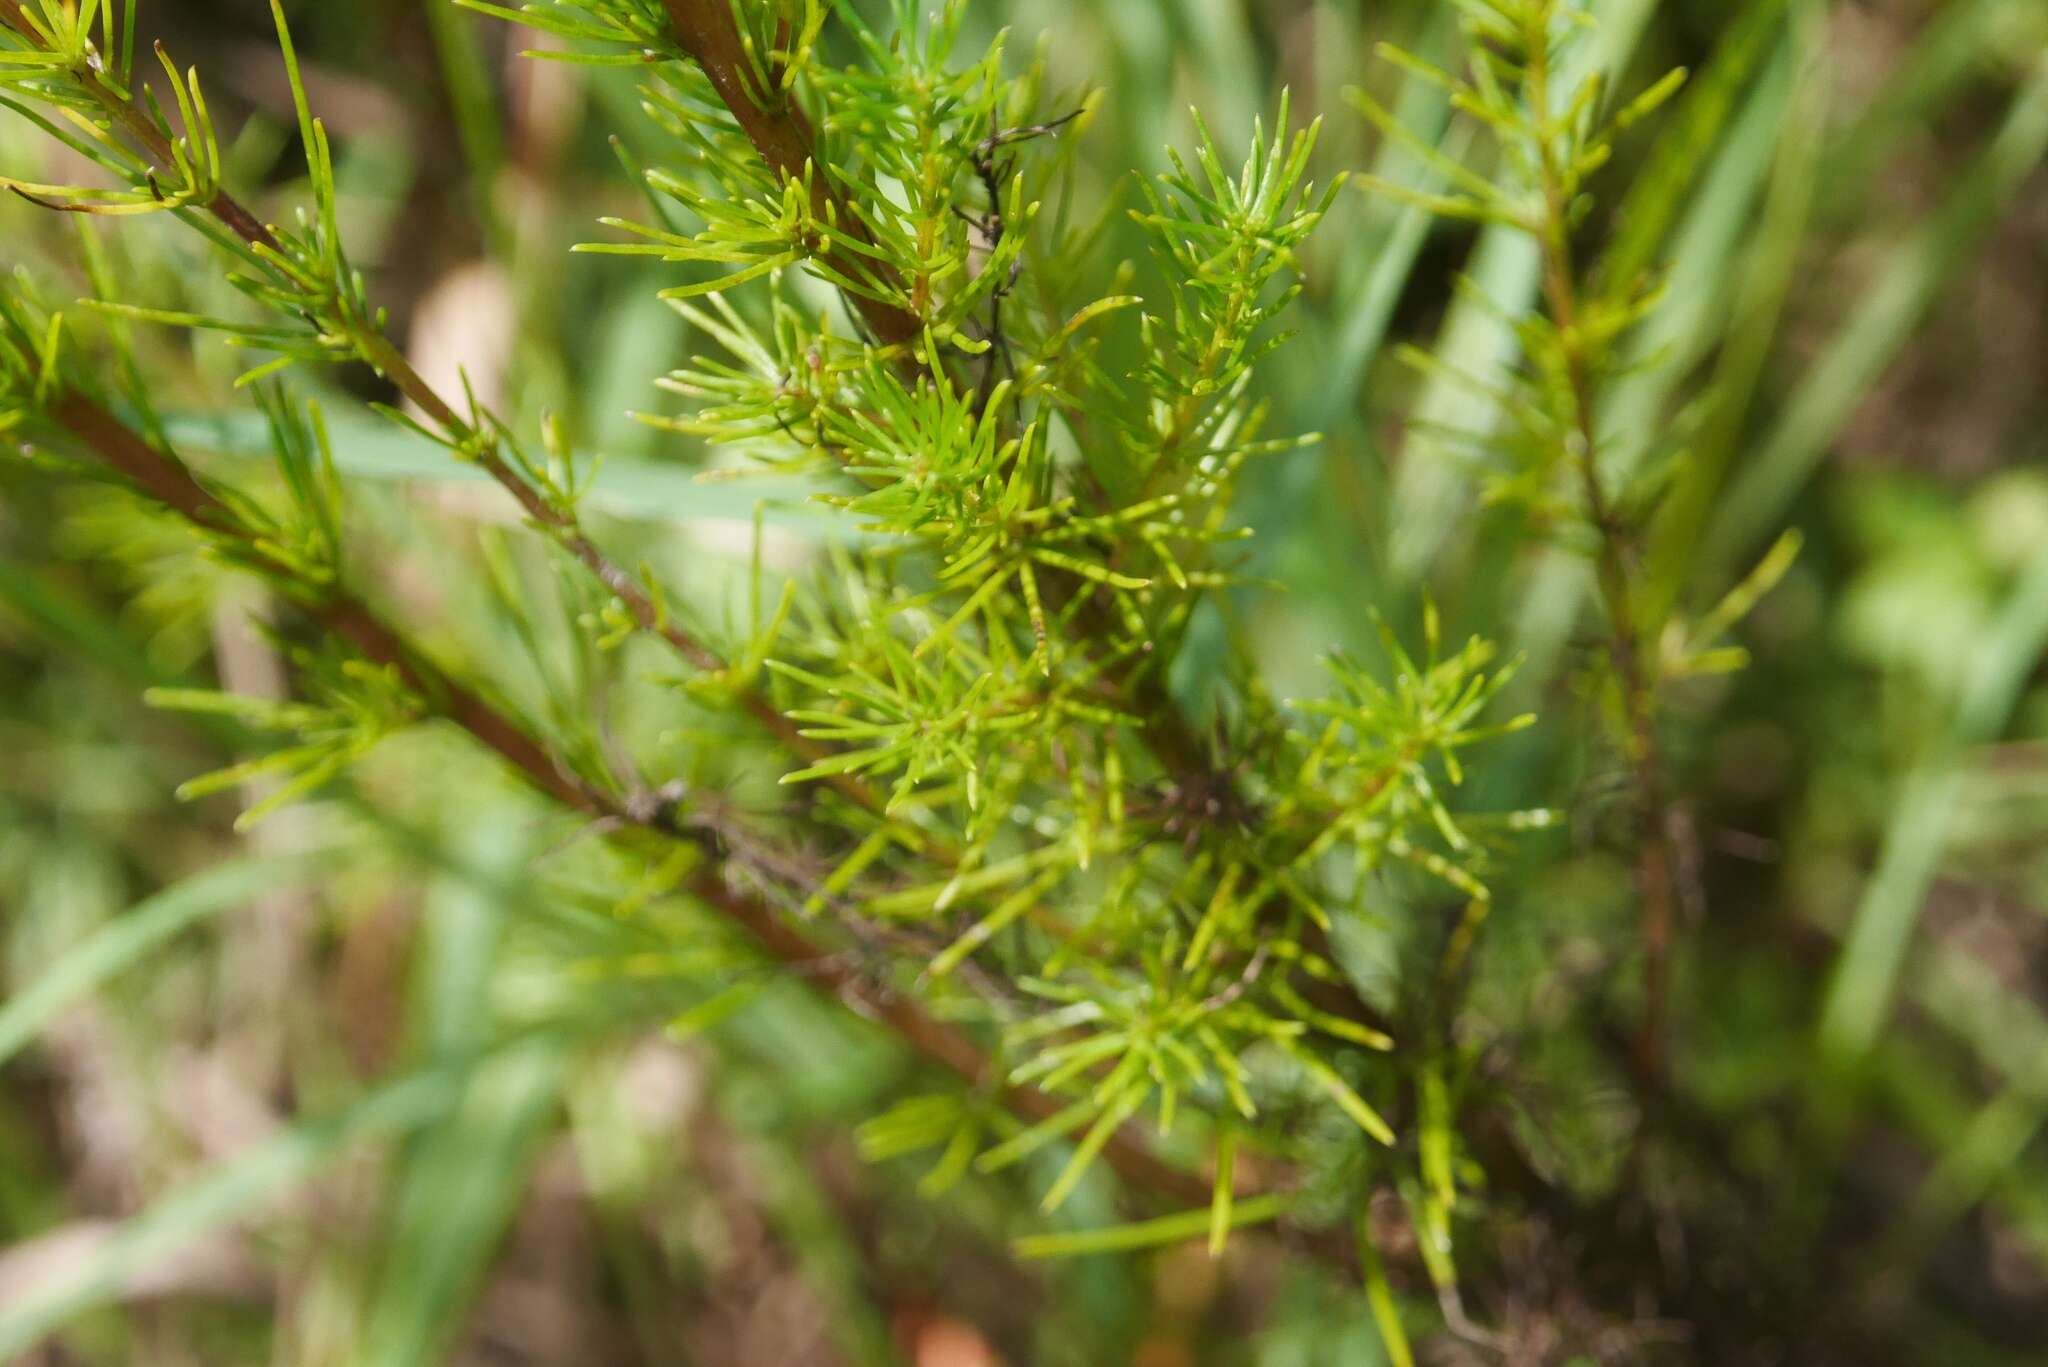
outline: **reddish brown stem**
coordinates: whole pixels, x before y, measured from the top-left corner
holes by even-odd
[[[494,440],[485,442],[475,462],[516,501],[529,518],[580,563],[623,605],[639,629],[662,639],[694,668],[713,673],[726,667],[723,658],[668,617],[645,584],[606,555],[569,512],[551,502],[511,466]],[[460,439],[474,430],[384,335],[373,330],[355,338],[364,360],[388,379],[437,429]],[[169,165],[175,160],[170,141],[146,111],[92,69],[72,73],[152,164]],[[829,751],[798,734],[798,728],[758,692],[747,690],[739,696],[742,709],[790,752],[809,763],[823,758]],[[224,189],[209,199],[205,210],[242,241],[274,251],[282,250],[274,231]],[[839,792],[865,809],[880,813],[882,800],[857,776],[838,774],[826,780]],[[0,0],[0,21],[40,48],[44,42],[17,0]]]
[[[175,165],[176,157],[169,139],[146,112],[109,83],[95,69],[85,68],[72,73],[132,140],[154,166]],[[223,190],[206,203],[207,211],[245,240],[275,249],[279,246],[272,232]],[[34,47],[47,50],[44,40],[18,0],[0,0],[0,21]]]
[[[615,829],[635,828],[656,836],[703,846],[706,837],[677,820],[673,811],[626,803],[575,776],[513,719],[436,667],[361,601],[333,588],[301,584],[300,601],[310,617],[372,662],[395,668],[432,710],[495,753],[532,786],[562,805]],[[1035,1089],[1008,1086],[986,1051],[961,1032],[934,1018],[913,1001],[868,982],[856,965],[826,951],[763,903],[731,887],[715,862],[707,862],[691,884],[692,893],[740,929],[769,957],[862,1014],[887,1025],[924,1059],[951,1071],[977,1089],[987,1089],[1026,1121],[1044,1120],[1062,1108],[1058,1099]],[[199,482],[180,459],[153,446],[98,405],[73,393],[52,404],[50,418],[148,497],[212,534],[254,543],[254,537],[229,508]],[[1197,1177],[1164,1163],[1132,1132],[1114,1135],[1103,1154],[1126,1182],[1187,1205],[1208,1199],[1209,1187]]]
[[[1563,357],[1573,405],[1578,467],[1587,516],[1597,535],[1596,580],[1608,628],[1608,653],[1620,694],[1635,811],[1636,857],[1634,875],[1641,908],[1645,999],[1634,1048],[1634,1068],[1646,1096],[1660,1091],[1667,1049],[1671,952],[1675,931],[1674,868],[1667,825],[1655,714],[1655,686],[1629,582],[1628,534],[1601,479],[1593,380],[1581,328],[1569,231],[1567,193],[1549,127],[1547,35],[1540,29],[1532,35],[1528,81],[1531,107],[1540,127],[1538,166],[1546,216],[1539,232],[1543,287]]]
[[[728,0],[664,0],[677,43],[702,70],[762,160],[784,180],[806,180],[813,217],[864,244],[873,245],[872,231],[860,214],[830,183],[828,168],[818,162],[812,125],[794,100],[757,89],[744,44]],[[848,292],[848,297],[883,345],[908,347],[922,332],[921,321],[910,310],[860,293]],[[901,294],[901,283],[887,265],[826,240],[814,246],[817,259],[847,280],[871,282],[882,293]]]

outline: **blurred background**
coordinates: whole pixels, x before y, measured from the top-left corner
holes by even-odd
[[[0,463],[0,1360],[47,1364],[1317,1364],[1385,1361],[1362,1293],[1272,1239],[1067,1262],[1020,1261],[1007,1241],[1044,1225],[1016,1184],[977,1179],[930,1203],[911,1164],[863,1162],[855,1131],[903,1091],[913,1069],[884,1036],[789,986],[728,1017],[664,1031],[660,982],[577,976],[619,949],[602,919],[537,900],[522,872],[560,833],[460,741],[426,732],[384,744],[346,781],[237,835],[263,785],[179,804],[176,786],[249,753],[233,727],[144,707],[146,685],[286,689],[260,588],[194,553],[182,533],[58,470]],[[2048,6],[2037,0],[1601,0],[1591,55],[1631,89],[1680,64],[1696,78],[1599,180],[1587,239],[1668,267],[1670,292],[1605,422],[1641,461],[1684,456],[1727,472],[1668,591],[1704,611],[1790,526],[1805,551],[1740,633],[1752,667],[1677,694],[1668,737],[1691,896],[1674,992],[1676,1143],[1645,1181],[1695,1292],[1689,1305],[1618,1309],[1592,1261],[1537,1217],[1492,1226],[1476,1311],[1499,1339],[1425,1348],[1430,1362],[2048,1363],[2048,172]],[[1479,373],[1508,361],[1535,283],[1527,244],[1346,191],[1314,243],[1290,349],[1266,373],[1274,432],[1321,431],[1321,445],[1259,467],[1242,509],[1262,577],[1204,624],[1180,670],[1190,698],[1233,635],[1251,644],[1284,696],[1336,645],[1372,650],[1372,608],[1411,626],[1427,591],[1454,634],[1482,630],[1528,658],[1514,689],[1542,719],[1479,771],[1474,805],[1555,805],[1573,820],[1501,879],[1468,1025],[1527,1100],[1531,1160],[1589,1204],[1610,1198],[1631,1105],[1608,1037],[1633,1011],[1623,964],[1634,924],[1617,775],[1585,690],[1585,568],[1475,501],[1467,457],[1440,429],[1490,427],[1483,399],[1401,361],[1404,342]],[[286,4],[338,154],[352,252],[430,379],[458,370],[523,433],[551,414],[605,463],[594,498],[612,542],[706,588],[701,613],[740,613],[758,486],[694,482],[719,456],[629,417],[673,402],[650,384],[698,343],[656,294],[663,269],[567,252],[641,204],[607,139],[659,158],[627,73],[519,60],[530,36],[433,0]],[[1468,138],[1428,89],[1372,55],[1377,40],[1448,58],[1454,17],[1442,0],[973,0],[972,24],[1048,61],[1052,112],[1101,87],[1079,165],[1105,197],[1189,141],[1193,105],[1234,152],[1287,88],[1297,116],[1326,115],[1319,167],[1422,180],[1341,98],[1355,84],[1455,153]],[[608,688],[636,745],[690,746],[630,660],[594,676],[562,642],[587,603],[488,489],[362,408],[375,383],[328,399],[358,548],[382,595],[458,655],[532,662],[504,685],[538,716]],[[303,171],[266,5],[253,0],[153,0],[141,26],[204,75],[242,187],[281,216]],[[263,431],[228,388],[246,357],[155,329],[138,336],[180,440],[226,464],[263,453]],[[126,221],[96,237],[146,303],[203,309],[228,297],[174,225]],[[0,204],[0,265],[78,295],[75,223]],[[817,522],[786,500],[766,513],[766,553],[793,564],[817,553]],[[0,167],[52,169],[47,140],[0,111]],[[1058,1219],[1079,1227],[1116,1219],[1113,1191],[1095,1182]],[[562,639],[518,640],[512,601],[549,604]],[[1103,271],[1139,251],[1113,222]],[[1416,1287],[1417,1334],[1440,1324]]]

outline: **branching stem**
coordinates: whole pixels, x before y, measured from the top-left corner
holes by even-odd
[[[678,841],[709,850],[711,835],[681,818],[672,803],[647,804],[618,798],[576,777],[515,721],[437,667],[369,607],[334,587],[301,585],[301,605],[315,621],[374,663],[394,668],[434,713],[469,733],[541,793],[601,824],[616,837]],[[892,1029],[920,1056],[960,1076],[971,1087],[989,1091],[1027,1122],[1043,1121],[1063,1109],[1061,1101],[1037,1088],[1007,1085],[989,1054],[971,1038],[927,1013],[918,1003],[872,984],[852,957],[829,952],[761,902],[731,887],[716,861],[706,861],[689,890],[750,938],[770,958],[823,992]],[[204,487],[179,458],[154,447],[95,402],[71,393],[51,404],[50,418],[147,496],[208,533],[254,541],[230,508]],[[1210,1197],[1209,1184],[1160,1160],[1128,1126],[1110,1138],[1103,1155],[1128,1184],[1188,1206]]]
[[[481,433],[439,394],[383,332],[373,327],[350,327],[351,338],[363,360],[382,375],[438,430],[457,440],[483,435],[482,442],[472,442],[475,464],[510,494],[532,521],[592,574],[623,606],[641,631],[658,636],[694,669],[713,673],[727,668],[723,657],[672,619],[646,584],[608,556],[584,530],[574,513],[551,500],[514,469],[493,437]],[[168,138],[143,108],[87,64],[71,73],[151,162],[168,166],[176,159]],[[749,688],[738,695],[741,708],[791,753],[812,764],[830,752],[807,738],[761,692]],[[206,211],[244,243],[275,253],[283,249],[273,230],[224,188],[207,201]],[[0,21],[34,46],[47,50],[46,41],[17,0],[0,0]],[[882,799],[856,775],[832,775],[832,786],[861,807],[880,814]]]

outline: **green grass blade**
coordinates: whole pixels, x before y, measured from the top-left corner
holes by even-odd
[[[1970,747],[1992,740],[2017,703],[2037,662],[2048,649],[2048,551],[2037,555],[1991,624],[1971,664],[1967,682],[1942,746],[1910,780],[1889,821],[1879,863],[1866,887],[1829,987],[1818,1037],[1824,1060],[1841,1073],[1853,1070],[1867,1058],[1891,1004],[1908,945],[1946,845],[1948,830],[1962,786],[1961,757]]]
[[[38,1341],[74,1317],[116,1297],[125,1280],[152,1262],[172,1255],[188,1241],[252,1213],[277,1192],[307,1178],[362,1139],[400,1134],[446,1111],[458,1097],[475,1060],[459,1059],[440,1063],[390,1082],[339,1113],[303,1122],[156,1202],[53,1284],[39,1287],[0,1311],[0,1360],[16,1360]]]
[[[1733,21],[1704,70],[1688,86],[1670,121],[1670,130],[1661,137],[1615,210],[1619,227],[1600,264],[1601,276],[1613,286],[1624,290],[1655,262],[1672,222],[1686,202],[1701,170],[1724,142],[1724,130],[1747,119],[1757,99],[1753,84],[1777,48],[1788,0],[1752,0],[1742,15]],[[1674,298],[1685,297],[1674,281],[1671,293]]]
[[[0,1064],[15,1055],[65,1006],[131,968],[181,932],[250,898],[293,882],[308,869],[308,858],[245,859],[217,866],[142,901],[126,913],[103,925],[36,978],[30,987],[0,1007]]]
[[[2043,61],[2022,87],[1991,144],[1963,174],[1942,209],[1898,247],[1859,308],[1853,311],[1791,398],[1782,417],[1761,444],[1752,463],[1732,487],[1711,529],[1705,550],[1705,564],[1723,573],[1775,526],[1865,396],[1903,346],[2048,151],[2048,61]]]
[[[404,1155],[383,1240],[386,1251],[382,1276],[368,1310],[364,1338],[366,1360],[391,1365],[438,1361],[481,1284],[530,1179],[539,1140],[555,1111],[567,1060],[565,1041],[544,1036],[508,1050],[478,1068],[455,1111],[419,1134]],[[428,890],[414,979],[412,1014],[415,1037],[429,1057],[475,1047],[492,1034],[492,994],[511,908],[492,888],[517,881],[530,863],[535,814],[530,804],[509,802],[480,810],[459,836],[454,867],[437,875]]]
[[[1759,231],[1740,263],[1728,263],[1737,281],[1731,325],[1708,385],[1710,411],[1670,496],[1653,521],[1648,552],[1652,622],[1662,621],[1696,580],[1712,592],[1726,580],[1695,568],[1700,538],[1714,512],[1744,434],[1753,400],[1764,379],[1809,228],[1832,81],[1827,59],[1825,11],[1805,0],[1795,17],[1789,56],[1791,88]]]
[[[1904,1266],[1913,1249],[1949,1226],[1967,1210],[1995,1194],[2002,1180],[2020,1168],[2032,1143],[2048,1121],[2048,1021],[2028,999],[2007,989],[1984,963],[1965,952],[1945,947],[1916,984],[1915,999],[1933,1018],[1967,1040],[1983,1063],[2003,1074],[2006,1083],[1989,1102],[1972,1112],[1940,1148],[1940,1156],[1884,1242],[1887,1265]]]
[[[1829,154],[1822,196],[1834,216],[1854,212],[1885,184],[1880,173],[1901,142],[1925,131],[1950,103],[1981,77],[1987,57],[2001,50],[2022,28],[2014,24],[2026,0],[1957,0],[1939,7],[1915,36],[1897,72],[1887,81],[1880,97],[1871,100]]]
[[[468,1080],[458,1109],[419,1135],[407,1154],[386,1242],[390,1254],[364,1330],[364,1361],[393,1365],[437,1363],[461,1324],[526,1190],[543,1137],[555,1114],[570,1051],[562,1040],[541,1037],[509,1049],[480,1066]]]

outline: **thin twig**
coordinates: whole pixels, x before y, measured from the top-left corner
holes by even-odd
[[[1047,122],[996,130],[976,144],[972,162],[988,203],[985,215],[977,219],[956,208],[956,212],[978,233],[984,250],[992,254],[999,246],[1007,227],[1002,205],[1003,165],[996,160],[996,153],[1009,145],[1055,134],[1087,111],[1078,109]],[[1006,280],[989,292],[990,321],[987,338],[993,351],[980,386],[980,402],[985,406],[993,390],[998,364],[1015,374],[1014,360],[1003,322],[1003,303],[1016,286],[1024,266],[1021,253],[1009,266]]]
[[[1649,1083],[1663,1075],[1668,1029],[1670,960],[1675,927],[1673,869],[1655,716],[1655,693],[1629,587],[1627,531],[1600,476],[1592,376],[1584,347],[1569,236],[1569,209],[1550,129],[1548,51],[1545,34],[1531,44],[1528,76],[1531,109],[1538,124],[1538,165],[1546,216],[1539,236],[1543,283],[1570,385],[1579,450],[1577,462],[1588,519],[1597,533],[1596,578],[1609,630],[1608,651],[1621,697],[1635,808],[1636,859],[1635,880],[1641,905],[1645,1001],[1636,1039],[1634,1063],[1640,1082]]]

